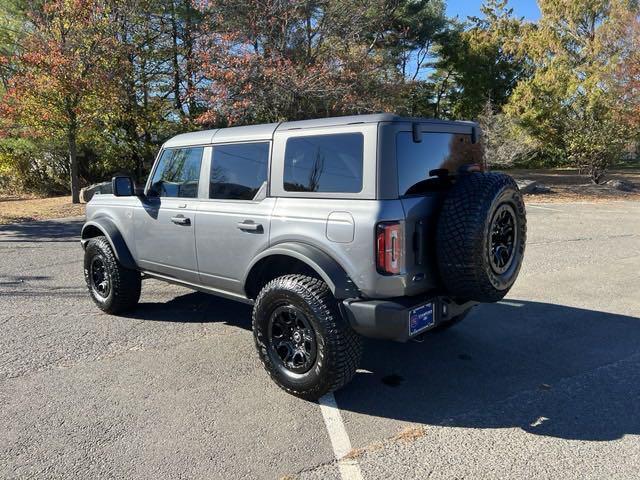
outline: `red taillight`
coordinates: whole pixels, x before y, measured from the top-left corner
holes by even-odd
[[[376,232],[376,265],[378,272],[387,275],[391,275],[400,273],[402,269],[403,254],[403,249],[402,245],[403,241],[401,224],[398,222],[385,222],[377,225]]]

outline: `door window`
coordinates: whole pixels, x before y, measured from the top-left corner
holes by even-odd
[[[362,133],[334,134],[296,137],[288,138],[286,145],[284,168],[284,190],[291,192],[327,192],[356,193],[362,191],[363,165],[363,147],[364,141]]]
[[[156,168],[154,172],[150,188],[162,197],[197,198],[198,194],[198,187],[203,150],[203,147],[168,149],[163,152],[159,160]]]
[[[266,142],[252,143],[234,144],[214,146],[211,166],[209,198],[217,199],[252,200],[267,178],[269,151],[270,144]]]

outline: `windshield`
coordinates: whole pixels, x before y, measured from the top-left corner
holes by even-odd
[[[422,134],[422,140],[419,144],[413,141],[413,136],[411,132],[398,132],[396,142],[396,153],[398,173],[399,191],[400,196],[419,194],[430,191],[437,178],[429,173],[433,170],[444,169],[451,175],[457,174],[460,168],[466,165],[482,163],[482,155],[480,143],[472,144],[471,135],[465,134],[441,133],[428,132]]]

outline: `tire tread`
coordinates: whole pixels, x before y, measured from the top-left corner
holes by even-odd
[[[516,183],[511,176],[495,172],[469,174],[460,177],[445,200],[439,218],[436,239],[436,248],[438,265],[442,282],[449,293],[458,297],[484,302],[494,302],[503,298],[508,290],[497,290],[488,279],[485,272],[483,241],[484,232],[488,212],[497,193],[505,189],[513,189],[515,193],[516,209],[522,225],[520,244],[523,250],[526,239],[526,220],[524,203]]]
[[[88,269],[85,259],[85,279],[92,299],[100,309],[107,313],[114,314],[121,313],[131,309],[136,306],[139,300],[141,292],[141,274],[136,270],[127,269],[119,263],[115,255],[107,238],[103,236],[99,236],[90,239],[87,245],[85,254],[87,259],[94,249],[99,250],[105,260],[106,266],[110,271],[113,295],[111,296],[110,301],[104,302],[100,302],[93,294],[88,276]]]
[[[354,376],[362,354],[362,339],[348,324],[342,317],[339,311],[337,303],[326,283],[320,279],[300,274],[291,274],[276,278],[267,284],[261,291],[256,300],[252,318],[255,342],[265,369],[277,385],[288,393],[311,400],[315,400],[325,394],[341,388],[349,382]],[[275,369],[271,367],[266,340],[262,338],[256,314],[258,307],[266,296],[275,290],[284,290],[294,293],[304,300],[315,314],[317,321],[322,323],[325,329],[325,349],[330,360],[320,382],[314,388],[306,390],[298,390],[282,384]]]

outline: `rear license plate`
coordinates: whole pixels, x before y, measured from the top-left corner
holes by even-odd
[[[433,303],[429,303],[411,310],[409,317],[409,332],[410,336],[414,335],[434,325],[435,321],[434,314]]]

